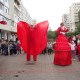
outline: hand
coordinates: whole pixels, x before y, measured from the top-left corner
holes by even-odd
[[[60,32],[61,34],[65,34],[65,32]]]

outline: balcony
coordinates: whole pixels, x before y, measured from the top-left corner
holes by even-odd
[[[0,9],[0,14],[3,14],[4,13],[3,10]]]
[[[20,12],[21,10],[20,6],[16,5],[16,3],[14,3],[14,5]]]
[[[0,0],[1,3],[4,3],[4,0]]]
[[[14,0],[15,4],[19,7],[20,5],[20,1],[18,0]]]
[[[1,19],[0,17],[1,22],[2,20],[7,22],[7,24],[6,25],[0,24],[0,29],[9,31],[16,32],[17,30],[15,26],[14,25],[14,24],[18,24],[17,23],[13,21],[10,19],[9,19],[2,15],[0,15],[1,16],[3,17]]]

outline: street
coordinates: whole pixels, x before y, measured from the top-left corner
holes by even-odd
[[[53,59],[54,55],[53,54],[49,55],[47,54],[43,55],[45,54],[41,54],[38,56],[38,60],[35,62],[32,61],[32,60],[29,62],[26,61],[26,57],[25,54],[18,54],[20,55],[10,56],[4,56],[0,55],[0,80],[80,80],[80,62],[76,61],[77,60],[73,61],[72,65],[66,66],[58,66],[53,64]]]

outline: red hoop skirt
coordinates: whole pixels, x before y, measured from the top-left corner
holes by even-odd
[[[60,34],[57,39],[56,41],[55,48],[54,62],[54,64],[59,65],[63,65],[64,66],[72,64],[71,55],[71,48],[67,39],[65,35],[64,34]]]

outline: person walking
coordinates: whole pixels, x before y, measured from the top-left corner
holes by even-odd
[[[70,44],[71,48],[72,60],[75,60],[76,58],[76,49],[77,47],[74,41],[70,41],[72,42]]]

